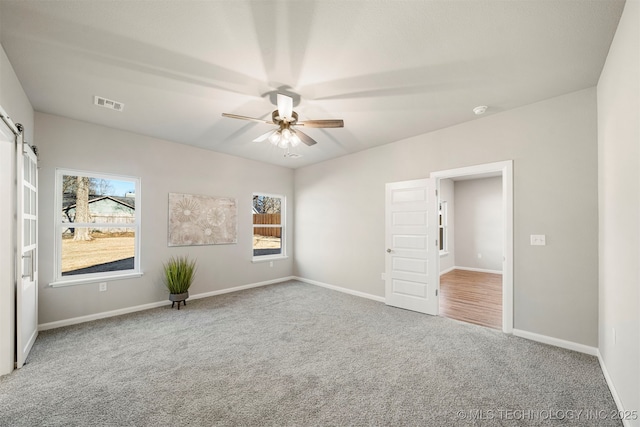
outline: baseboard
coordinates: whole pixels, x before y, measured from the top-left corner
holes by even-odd
[[[300,281],[305,283],[310,284],[337,291],[352,295],[369,299],[380,302],[385,302],[385,297],[377,296],[370,294],[341,287],[338,286],[299,277],[292,277],[292,279]]]
[[[448,273],[456,269],[458,267],[452,266],[454,267],[447,268],[449,269],[441,270],[439,274],[440,274],[440,276],[444,274]]]
[[[167,300],[135,306],[88,315],[41,324],[38,325],[38,330],[41,331],[63,327],[106,318],[113,317],[126,314],[161,307],[172,303]],[[215,291],[190,295],[188,299],[198,299],[258,287],[283,282],[294,278],[290,276],[287,277],[249,284]]]
[[[40,324],[38,326],[38,330],[42,331],[78,324],[101,319],[106,318],[113,317],[139,311],[151,309],[163,306],[172,303],[168,301],[163,301],[151,303],[114,310],[87,315],[51,322]]]
[[[189,299],[196,299],[205,298],[218,295],[259,287],[283,282],[295,279],[292,275],[287,277],[281,278],[249,284],[225,289],[202,293],[189,296]]]
[[[453,270],[462,270],[467,271],[478,272],[496,274],[502,275],[503,273],[504,272],[498,270],[482,269],[479,268],[467,267],[456,266],[451,269]]]
[[[594,356],[597,356],[598,352],[598,348],[585,345],[548,336],[538,334],[522,330],[513,329],[513,335],[534,341],[558,347],[583,353]]]
[[[597,348],[597,357],[600,365],[607,384],[611,393],[618,410],[621,414],[625,413],[623,405],[612,380],[608,372],[607,368],[600,352]],[[630,420],[622,419],[623,426],[627,427],[631,427]]]

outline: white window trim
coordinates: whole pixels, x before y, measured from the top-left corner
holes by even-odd
[[[141,241],[141,181],[139,177],[62,168],[56,168],[55,193],[54,199],[56,210],[54,217],[54,281],[49,283],[49,287],[61,287],[124,279],[142,276],[140,251]],[[69,223],[62,222],[62,206],[63,202],[62,191],[63,175],[72,176],[84,176],[108,180],[129,181],[135,184],[135,196],[136,204],[134,213],[135,223],[122,226],[134,229],[135,242],[134,257],[134,268],[130,270],[124,270],[68,276],[62,276],[61,268],[62,260],[62,241],[59,237],[63,228],[69,228]],[[74,223],[74,227],[89,227],[93,228],[112,227],[112,223]]]
[[[286,239],[287,234],[286,227],[287,216],[286,213],[286,195],[263,192],[252,192],[252,209],[253,207],[253,196],[264,196],[274,198],[280,198],[281,200],[280,224],[253,224],[253,217],[251,218],[252,230],[256,228],[281,228],[281,247],[282,249],[280,254],[268,255],[261,255],[257,256],[253,255],[253,240],[251,242],[252,263],[256,263],[287,259],[288,257]],[[251,239],[253,239],[253,232],[251,234]]]

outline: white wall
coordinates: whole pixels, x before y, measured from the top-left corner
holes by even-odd
[[[627,410],[640,410],[640,290],[640,167],[640,31],[640,2],[628,0],[626,5],[597,87],[598,105],[599,213],[600,258],[599,263],[600,296],[599,301],[599,350],[623,408]],[[631,425],[640,425],[640,421],[634,421]]]
[[[455,236],[455,202],[454,181],[450,179],[440,179],[440,188],[439,199],[447,203],[446,221],[447,227],[447,249],[446,253],[440,255],[440,273],[453,269],[456,264],[455,251],[456,251]]]
[[[466,180],[454,182],[455,201],[456,209],[454,219],[456,225],[455,244],[456,251],[455,255],[456,266],[477,269],[489,270],[501,272],[503,261],[503,236],[502,177],[497,177]]]
[[[0,376],[13,371],[15,344],[15,292],[14,261],[15,245],[14,241],[15,227],[14,217],[15,213],[15,203],[10,202],[16,198],[14,177],[15,173],[15,146],[12,142],[0,141],[0,198],[3,202],[0,208],[0,343]],[[0,45],[0,105],[15,123],[22,123],[25,128],[25,137],[28,142],[33,142],[33,109],[3,49]]]
[[[597,167],[596,110],[595,87],[516,109],[493,114],[456,126],[295,170],[296,217],[295,234],[296,254],[295,275],[377,296],[384,296],[384,283],[379,277],[385,266],[384,227],[384,183],[427,177],[430,172],[512,159],[514,165],[514,328],[595,347],[598,341],[597,318]],[[547,234],[548,245],[543,247],[528,245],[531,233]]]
[[[286,277],[292,274],[292,258],[276,261],[271,268],[267,262],[252,263],[252,193],[257,191],[286,195],[288,212],[287,227],[292,228],[293,184],[293,170],[117,130],[48,114],[36,113],[36,127],[39,137],[40,159],[40,290],[39,319],[41,324],[167,300],[168,294],[161,283],[161,266],[170,256],[188,254],[198,260],[198,273],[190,291],[192,295]],[[51,289],[48,285],[54,278],[54,184],[56,167],[141,177],[141,204],[142,220],[141,243],[141,265],[145,274],[140,278],[113,281],[109,283],[107,292],[99,292],[97,283]],[[171,248],[167,246],[168,192],[210,195],[236,198],[238,209],[238,243],[234,245],[218,245]],[[291,232],[286,243],[292,245]]]

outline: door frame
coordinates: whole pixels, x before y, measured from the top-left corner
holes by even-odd
[[[495,176],[500,173],[502,180],[503,240],[503,261],[502,284],[502,332],[512,334],[514,314],[513,299],[513,255],[513,160],[503,161],[446,170],[431,172],[430,177],[436,179],[436,187],[440,195],[440,180],[449,178],[477,176],[481,179],[484,175]],[[439,289],[440,281],[438,273],[437,281],[437,288]],[[440,260],[438,256],[438,272],[440,271]]]

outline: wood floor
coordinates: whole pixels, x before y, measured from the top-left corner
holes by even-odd
[[[502,275],[461,270],[454,270],[440,276],[440,315],[446,317],[496,329],[502,329]]]

